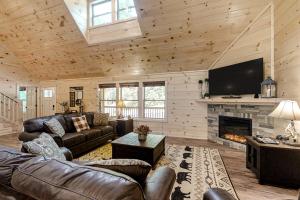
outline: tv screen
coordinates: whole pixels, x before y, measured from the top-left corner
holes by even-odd
[[[263,58],[253,60],[229,66],[211,70],[209,70],[209,91],[210,95],[232,95],[255,94],[261,94],[261,83],[264,77],[263,72]]]

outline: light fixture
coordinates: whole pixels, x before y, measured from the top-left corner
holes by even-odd
[[[284,100],[285,101],[281,101],[280,103],[271,114],[268,115],[271,117],[278,118],[282,119],[291,120],[291,121],[285,130],[286,133],[288,138],[291,138],[295,143],[297,140],[297,132],[295,126],[294,120],[300,120],[300,109],[298,104],[296,101]]]
[[[119,112],[118,119],[124,118],[122,113],[122,109],[126,107],[125,103],[121,98],[119,101],[118,99],[117,106],[118,110],[119,108]]]

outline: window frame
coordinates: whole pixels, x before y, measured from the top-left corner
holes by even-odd
[[[140,83],[138,82],[122,82],[118,84],[119,86],[119,100],[123,100],[123,102],[137,102],[137,107],[126,107],[121,109],[123,114],[124,114],[125,110],[129,108],[130,109],[137,109],[137,116],[130,116],[134,118],[139,118],[141,116],[140,113],[140,98],[139,100],[140,94]],[[137,99],[135,100],[127,100],[123,98],[123,88],[129,88],[132,87],[137,88]]]
[[[118,110],[117,106],[118,98],[118,89],[117,84],[111,83],[113,84],[108,83],[104,83],[104,84],[99,84],[98,87],[98,101],[99,105],[98,108],[99,112],[105,112],[105,108],[111,108],[117,110],[115,111],[116,115],[114,116],[109,116],[112,117],[117,117],[118,115]],[[102,100],[101,97],[101,89],[106,89],[109,88],[115,88],[116,92],[116,99],[114,100]],[[115,102],[115,106],[105,106],[105,102]],[[116,87],[108,87],[108,84],[109,85],[113,85]],[[106,85],[107,87],[99,87],[102,85],[102,86]],[[105,95],[104,93],[106,92],[103,92],[103,96]],[[103,111],[102,108],[102,103],[103,105]]]
[[[121,99],[122,95],[121,93],[121,89],[120,85],[123,83],[131,83],[138,82],[138,117],[132,117],[135,119],[139,121],[155,121],[166,122],[168,117],[167,106],[168,98],[167,93],[167,80],[163,80],[159,80],[136,81],[130,81],[110,82],[106,82],[108,83],[102,82],[98,84],[98,90],[100,89],[99,86],[105,84],[116,84],[116,96],[117,100],[115,101],[117,102]],[[145,94],[143,82],[164,82],[165,91],[164,110],[164,118],[145,118]],[[101,111],[100,108],[101,105],[100,104],[101,98],[100,100],[100,95],[98,95],[99,109],[99,111]],[[117,108],[116,115],[117,116],[109,116],[113,118],[118,116],[120,113],[119,114],[119,109]],[[162,100],[157,100],[160,101],[164,101]],[[117,104],[116,102],[116,108],[117,106]]]
[[[142,81],[143,98],[143,119],[148,120],[146,119],[154,120],[152,119],[157,120],[162,120],[167,119],[167,109],[166,111],[167,107],[167,94],[166,85],[166,81],[145,81],[143,83]],[[145,92],[146,86],[143,84],[148,83],[153,83],[151,84],[157,83],[161,83],[163,82],[163,85],[160,86],[164,86],[165,94],[165,99],[163,100],[148,100],[145,98],[146,94]],[[164,117],[162,118],[153,118],[149,117],[151,118],[146,117],[145,112],[146,108],[150,108],[151,107],[146,107],[145,103],[148,101],[153,101],[153,102],[157,101],[160,102],[164,102],[164,108],[163,106],[164,112]],[[162,107],[157,107],[158,109]],[[154,84],[153,88],[155,86]],[[159,86],[158,84],[157,86]]]
[[[88,5],[88,29],[98,28],[99,27],[107,26],[115,24],[122,23],[135,20],[137,19],[137,15],[136,17],[131,17],[127,19],[125,19],[119,20],[119,12],[117,0],[105,0],[102,2],[96,2],[100,0],[89,0]],[[104,3],[111,1],[111,8],[112,8],[111,12],[108,12],[104,14],[94,16],[93,11],[93,6],[96,5]],[[112,17],[111,23],[103,23],[105,24],[94,25],[94,18],[97,17],[107,14],[110,13],[111,13]],[[134,8],[136,9],[135,5],[134,7],[130,7],[130,8]],[[95,2],[97,3],[94,3]],[[137,11],[136,12],[137,14]]]

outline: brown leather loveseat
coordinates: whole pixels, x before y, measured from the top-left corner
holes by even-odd
[[[98,167],[91,167],[86,163],[75,163],[67,161],[61,161],[53,159],[47,159],[41,156],[36,156],[20,152],[6,147],[0,146],[0,199],[3,200],[169,200],[170,195],[175,179],[175,171],[167,167],[162,167],[154,171],[153,175],[147,177],[143,183],[139,183],[127,175],[110,170]]]
[[[93,122],[94,118],[94,112],[89,112],[81,114],[86,116],[89,125],[91,129],[76,133],[76,130],[72,120],[72,116],[73,118],[81,115],[76,113],[73,114],[57,115],[37,118],[24,121],[24,131],[19,136],[19,140],[25,142],[30,141],[38,137],[43,132],[47,132],[47,129],[45,129],[44,122],[49,120],[52,118],[56,118],[60,122],[64,129],[66,133],[62,138],[55,134],[47,133],[51,135],[59,147],[65,147],[72,151],[72,155],[76,158],[85,153],[105,143],[109,140],[114,139],[115,135],[115,122],[109,122],[109,126],[94,126]]]

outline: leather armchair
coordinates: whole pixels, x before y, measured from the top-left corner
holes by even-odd
[[[157,169],[153,175],[146,180],[146,183],[144,187],[144,190],[146,197],[147,200],[169,200],[170,194],[172,190],[176,177],[175,171],[173,169],[166,167],[162,167],[158,169]]]

